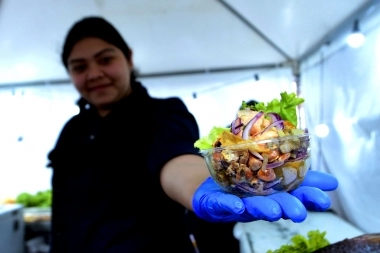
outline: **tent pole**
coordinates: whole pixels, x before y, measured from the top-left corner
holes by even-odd
[[[293,82],[295,85],[296,93],[297,97],[302,97],[302,92],[300,80],[300,65],[298,61],[296,60],[292,60],[291,63],[292,72],[293,78]],[[306,127],[304,114],[304,110],[303,103],[297,106],[298,126],[298,127],[303,129],[304,128]]]

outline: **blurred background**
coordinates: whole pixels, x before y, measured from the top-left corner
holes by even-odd
[[[379,232],[380,223],[378,185],[380,181],[379,155],[380,145],[380,105],[378,97],[380,93],[380,0],[321,0],[315,1],[277,0],[183,0],[179,1],[167,0],[72,0],[60,1],[0,0],[0,200],[5,203],[25,192],[33,194],[50,189],[51,170],[46,168],[47,154],[53,147],[64,123],[79,111],[75,104],[78,97],[60,61],[61,48],[65,35],[74,22],[83,17],[93,15],[103,16],[115,25],[133,50],[133,57],[140,80],[153,97],[180,97],[197,119],[202,137],[214,126],[225,126],[231,123],[242,101],[254,100],[265,102],[280,97],[280,91],[295,92],[306,101],[299,109],[299,126],[312,132],[312,169],[326,171],[336,176],[340,184],[338,189],[330,194],[333,199],[332,209],[337,215],[366,233]],[[354,33],[357,38],[353,42],[347,38]]]

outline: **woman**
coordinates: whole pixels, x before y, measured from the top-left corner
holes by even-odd
[[[298,193],[283,195],[281,200],[274,198],[240,198],[222,192],[210,178],[204,160],[193,146],[199,135],[197,123],[182,101],[178,98],[158,99],[149,96],[146,89],[136,79],[133,69],[132,51],[114,27],[104,19],[97,17],[89,17],[78,21],[70,30],[63,45],[62,61],[81,97],[78,103],[80,113],[71,118],[64,126],[54,148],[49,154],[50,166],[53,170],[52,185],[53,191],[51,252],[167,252],[195,252],[189,236],[184,215],[186,210],[194,211],[198,217],[208,221],[218,222],[266,220],[291,219],[298,223],[306,218],[306,208],[314,210],[327,210],[331,201],[323,190],[334,190],[337,186],[336,179],[326,174],[310,174],[310,180],[305,180],[310,187],[300,187]]]

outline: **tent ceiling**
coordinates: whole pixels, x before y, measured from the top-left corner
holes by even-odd
[[[5,86],[31,82],[52,82],[62,80],[68,80],[67,75],[60,62],[60,52],[63,39],[70,26],[78,19],[90,15],[102,15],[116,26],[133,49],[135,65],[141,75],[160,75],[255,68],[275,66],[302,57],[349,21],[372,4],[372,0],[329,0],[307,1],[283,0],[169,0],[71,0],[61,1],[41,0],[37,1],[23,0],[0,0],[0,85]]]

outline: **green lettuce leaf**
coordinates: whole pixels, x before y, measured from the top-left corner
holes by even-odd
[[[280,115],[282,119],[290,121],[293,125],[297,126],[297,113],[296,109],[298,105],[304,102],[304,99],[297,97],[295,93],[288,94],[287,92],[281,92],[281,100],[275,99],[265,105],[263,102],[258,103],[255,105],[249,105],[243,100],[240,109],[250,108],[250,109],[258,111],[271,112],[276,113]],[[211,130],[208,136],[203,137],[198,140],[194,143],[194,147],[203,150],[213,148],[212,144],[214,143],[223,131],[230,131],[229,128],[215,126]]]
[[[330,242],[325,238],[326,232],[321,232],[318,230],[312,230],[308,232],[308,238],[305,237],[301,235],[296,235],[291,238],[291,244],[284,245],[280,247],[280,248],[273,251],[271,250],[267,251],[267,253],[308,253],[313,252],[330,244]]]
[[[298,98],[295,93],[288,94],[285,90],[285,92],[280,93],[281,99],[282,100],[274,99],[266,104],[262,102],[252,106],[248,106],[244,100],[242,104],[241,109],[248,108],[258,111],[262,111],[266,113],[271,112],[276,113],[280,115],[282,119],[287,120],[293,124],[293,125],[297,126],[298,122],[297,115],[297,106],[305,101],[303,98]]]
[[[205,136],[201,138],[194,143],[194,147],[199,148],[197,149],[203,150],[213,148],[213,143],[215,142],[222,132],[226,131],[230,131],[230,129],[229,128],[221,127],[213,127],[210,132],[208,136]]]

